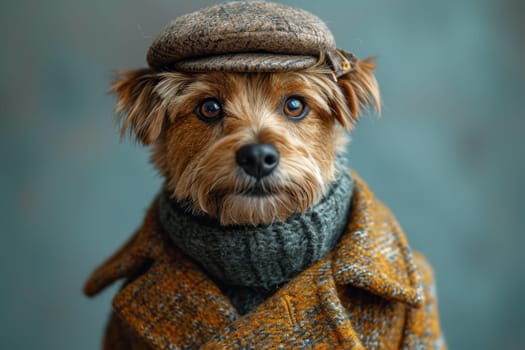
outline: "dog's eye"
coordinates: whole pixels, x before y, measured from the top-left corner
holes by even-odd
[[[299,120],[305,117],[308,113],[309,109],[302,97],[298,96],[289,96],[285,101],[283,105],[283,114],[290,119],[295,120]]]
[[[197,107],[195,112],[201,119],[207,122],[211,122],[217,120],[223,116],[223,112],[221,104],[214,98],[209,98],[201,102]]]

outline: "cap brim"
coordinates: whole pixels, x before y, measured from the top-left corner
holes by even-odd
[[[187,72],[207,72],[211,71],[240,72],[246,73],[251,72],[276,72],[299,71],[312,67],[318,62],[318,58],[313,56],[293,55],[262,53],[238,53],[236,54],[217,55],[197,58],[186,59],[173,63],[170,68],[175,70]]]

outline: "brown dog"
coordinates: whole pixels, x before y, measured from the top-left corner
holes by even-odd
[[[395,218],[357,175],[346,170],[342,160],[347,137],[362,111],[369,107],[379,111],[381,102],[372,59],[360,60],[350,53],[336,49],[331,34],[321,20],[305,11],[271,3],[252,1],[220,4],[176,19],[157,39],[148,53],[149,68],[119,73],[113,84],[123,135],[128,131],[142,144],[152,146],[152,162],[165,180],[163,189],[150,208],[141,228],[117,253],[93,273],[85,287],[85,294],[93,295],[120,278],[126,282],[113,301],[113,310],[104,343],[104,349],[439,349],[446,348],[440,334],[431,268],[422,255],[412,253]]]

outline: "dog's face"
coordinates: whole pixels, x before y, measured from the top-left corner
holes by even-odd
[[[178,201],[189,204],[196,213],[205,213],[225,225],[238,224],[256,225],[285,220],[296,212],[303,212],[318,202],[335,176],[335,154],[345,141],[343,128],[350,129],[362,108],[370,103],[379,108],[379,93],[373,73],[374,65],[370,60],[358,61],[355,70],[336,81],[325,69],[315,68],[300,72],[276,73],[228,73],[218,72],[187,74],[176,72],[155,73],[147,69],[125,72],[114,82],[113,89],[119,98],[117,110],[125,116],[122,131],[131,130],[143,144],[153,144],[152,161],[166,180],[166,186]]]

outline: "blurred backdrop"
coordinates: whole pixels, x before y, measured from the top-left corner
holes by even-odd
[[[424,253],[434,266],[437,278],[441,323],[451,349],[525,349],[525,307],[524,208],[524,162],[525,0],[451,0],[429,1],[407,0],[325,1],[282,1],[316,13],[331,27],[339,46],[362,56],[376,55],[384,103],[382,118],[365,117],[353,134],[349,155],[352,166],[367,180],[376,194],[394,210],[414,248]],[[120,142],[112,113],[114,100],[107,92],[113,70],[145,66],[145,52],[156,35],[173,17],[212,4],[217,1],[121,1],[22,0],[1,2],[0,16],[2,44],[0,60],[0,349],[97,349],[115,288],[90,301],[80,291],[90,271],[118,247],[140,223],[145,210],[162,182],[148,162],[147,151],[127,140]]]

